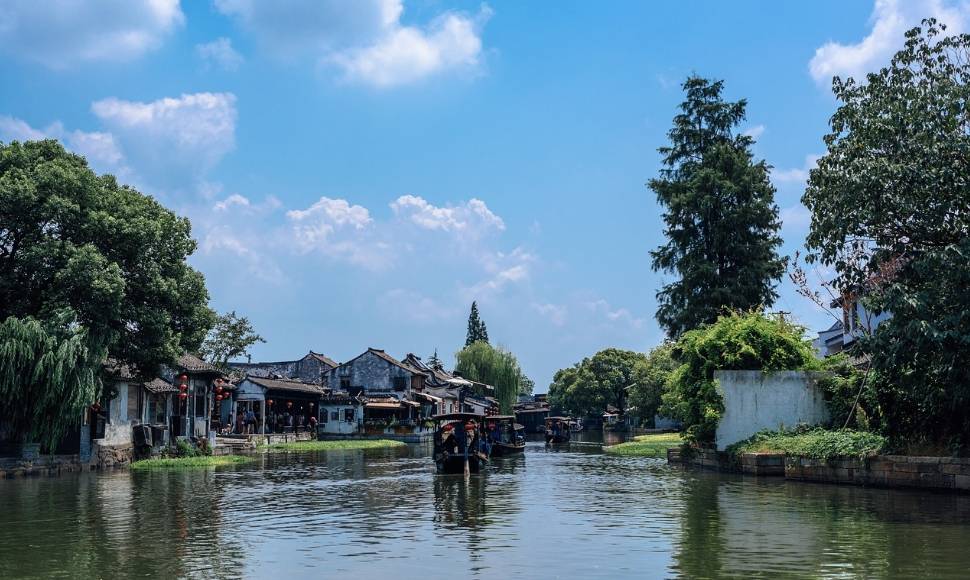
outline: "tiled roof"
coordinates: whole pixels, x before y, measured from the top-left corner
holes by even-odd
[[[372,348],[368,348],[368,351],[388,362],[414,374],[423,374],[423,372],[409,365],[398,360],[384,351],[379,349]]]
[[[211,372],[221,374],[224,372],[223,371],[198,357],[189,353],[185,353],[177,359],[177,366],[187,371],[204,372]]]
[[[160,394],[180,391],[177,387],[167,382],[160,378],[154,378],[153,380],[144,384],[145,389],[155,394]]]
[[[323,395],[327,393],[327,390],[318,385],[296,381],[277,379],[271,379],[252,376],[247,376],[247,380],[268,389]]]
[[[308,355],[329,366],[334,368],[340,364],[325,355],[310,350]]]

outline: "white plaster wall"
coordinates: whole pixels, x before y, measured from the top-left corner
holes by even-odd
[[[334,434],[352,434],[357,432],[358,424],[360,418],[358,417],[359,413],[358,407],[339,405],[333,406],[323,406],[320,413],[328,413],[327,422],[318,423],[318,431],[323,433]],[[355,413],[355,420],[351,422],[344,421],[345,409],[354,409]],[[339,416],[339,420],[334,420],[330,418],[331,411],[338,411]]]
[[[734,443],[745,439],[761,430],[791,428],[801,424],[817,425],[827,422],[830,417],[821,389],[817,384],[820,373],[797,371],[764,372],[760,371],[716,371],[717,389],[723,397],[725,409],[716,431],[716,444],[719,451]]]

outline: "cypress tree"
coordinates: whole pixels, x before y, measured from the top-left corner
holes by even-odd
[[[654,270],[675,274],[678,279],[662,287],[657,293],[659,323],[673,338],[700,325],[711,323],[726,310],[747,310],[770,306],[778,296],[774,287],[784,271],[785,261],[776,252],[782,241],[778,234],[781,225],[769,175],[770,167],[763,160],[755,161],[751,149],[754,139],[747,135],[733,133],[745,117],[746,101],[727,102],[722,99],[723,82],[692,76],[682,85],[687,95],[668,135],[670,145],[659,149],[664,161],[659,177],[649,181],[648,186],[656,193],[659,204],[665,208],[664,220],[667,243],[651,253]]]
[[[488,336],[487,329],[484,323],[480,318],[478,309],[477,302],[473,301],[468,319],[466,339],[465,347],[469,346],[479,341],[488,343]]]

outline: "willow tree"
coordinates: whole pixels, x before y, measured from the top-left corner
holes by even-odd
[[[196,247],[187,221],[131,187],[119,185],[112,175],[95,175],[82,157],[67,152],[56,140],[0,144],[0,387],[0,423],[23,440],[55,446],[64,430],[80,421],[83,409],[101,396],[101,368],[109,356],[145,377],[156,373],[160,363],[172,361],[184,351],[198,349],[213,320],[203,276],[185,263]]]
[[[495,388],[496,397],[499,401],[502,413],[510,414],[520,392],[523,374],[516,358],[512,353],[501,347],[493,347],[484,341],[477,341],[460,351],[456,354],[457,364],[455,369],[463,378],[491,385]]]
[[[687,97],[668,134],[670,144],[658,150],[664,157],[660,176],[648,182],[664,212],[666,243],[651,253],[654,269],[674,274],[676,278],[657,292],[659,324],[673,337],[698,326],[716,321],[719,315],[729,310],[744,310],[771,305],[777,297],[775,286],[784,271],[784,260],[776,253],[782,241],[778,234],[781,224],[767,165],[763,160],[756,162],[751,151],[754,139],[735,130],[745,117],[746,101],[727,102],[722,97],[723,82],[692,76],[683,85]]]

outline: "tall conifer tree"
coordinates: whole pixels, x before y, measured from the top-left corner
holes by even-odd
[[[648,185],[657,195],[658,203],[665,208],[664,220],[667,243],[651,253],[654,269],[674,274],[678,278],[657,291],[658,304],[657,320],[674,337],[700,325],[713,322],[726,309],[746,310],[771,305],[777,297],[775,286],[784,271],[785,262],[776,252],[782,241],[777,232],[781,225],[769,175],[770,168],[763,160],[755,162],[751,149],[754,141],[751,136],[733,132],[745,117],[746,101],[727,102],[722,99],[723,82],[692,76],[682,85],[687,95],[668,135],[671,145],[659,149],[664,161],[659,177],[649,181]]]
[[[474,343],[480,341],[488,343],[488,335],[486,327],[484,323],[480,318],[478,309],[477,302],[473,301],[468,320],[465,347],[469,346]]]

